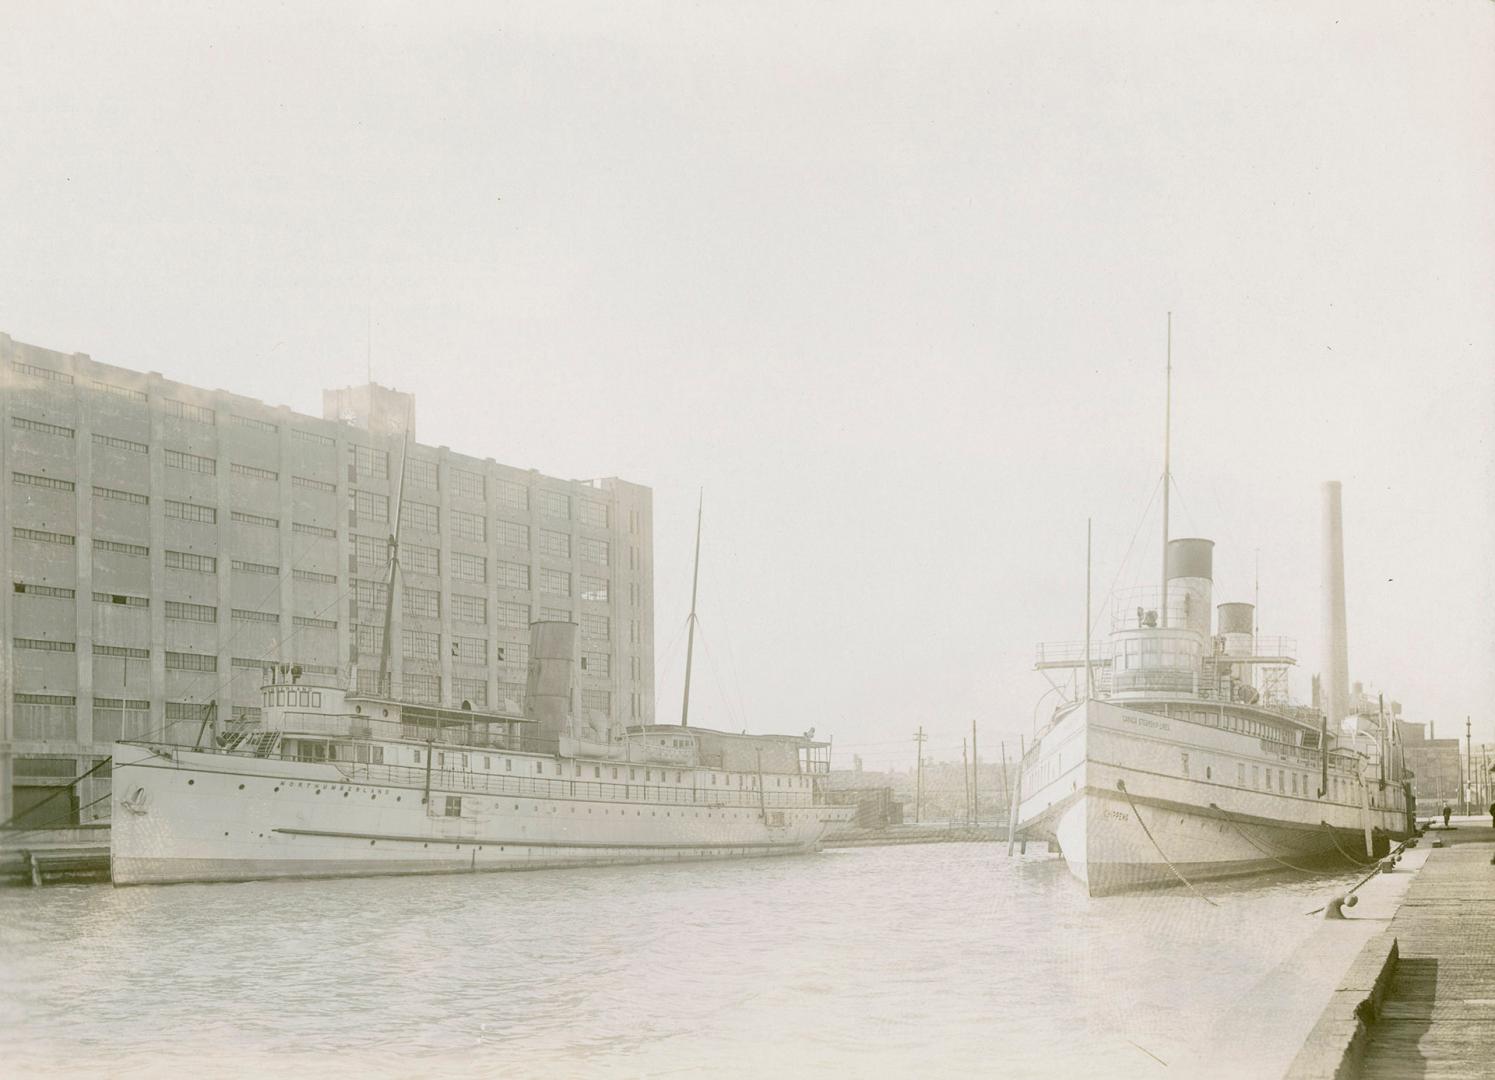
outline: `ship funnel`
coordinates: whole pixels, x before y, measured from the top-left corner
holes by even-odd
[[[528,666],[524,715],[529,719],[538,721],[538,736],[544,740],[555,740],[571,734],[576,655],[577,624],[570,622],[540,621],[531,623],[530,659]]]
[[[1166,614],[1169,626],[1184,627],[1208,638],[1211,632],[1212,566],[1213,541],[1199,538],[1181,538],[1168,541],[1166,564],[1170,595],[1169,610]]]
[[[1347,714],[1349,697],[1348,687],[1347,634],[1346,628],[1341,485],[1338,480],[1323,483],[1323,507],[1322,530],[1323,553],[1321,599],[1322,660],[1321,664],[1323,709],[1331,729],[1338,729]]]

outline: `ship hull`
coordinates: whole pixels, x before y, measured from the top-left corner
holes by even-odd
[[[111,875],[115,885],[482,872],[793,855],[816,851],[825,828],[845,814],[840,808],[807,806],[762,811],[741,805],[654,803],[639,799],[561,798],[491,793],[438,782],[429,788],[357,781],[330,765],[118,744],[115,748]]]
[[[1345,791],[1319,796],[1320,781],[1307,754],[1292,759],[1260,753],[1260,740],[1146,714],[1094,700],[1075,710],[1052,728],[1025,761],[1018,834],[1027,839],[1048,841],[1093,896],[1260,873],[1351,868],[1371,860],[1364,843],[1368,824],[1376,853],[1384,851],[1389,840],[1406,836],[1405,813],[1389,806],[1359,807]],[[1260,776],[1270,768],[1275,788],[1264,789]]]

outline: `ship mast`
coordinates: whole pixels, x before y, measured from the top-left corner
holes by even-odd
[[[393,648],[393,614],[396,597],[397,579],[400,570],[399,557],[399,538],[403,507],[403,490],[409,442],[410,416],[408,406],[402,439],[400,469],[396,486],[393,530],[387,541],[389,575],[381,641],[381,647],[375,694],[394,699],[393,687],[386,685]],[[372,403],[369,410],[372,416]]]
[[[1171,310],[1167,320],[1167,354],[1165,392],[1165,425],[1162,516],[1162,568],[1161,599],[1159,615],[1160,626],[1166,628],[1168,624],[1168,558],[1170,493],[1171,387]]]
[[[681,727],[688,726],[688,716],[693,654],[693,639],[697,618],[696,611],[703,500],[703,490],[698,497],[698,516],[692,586],[692,597],[688,625],[687,659],[685,673]]]

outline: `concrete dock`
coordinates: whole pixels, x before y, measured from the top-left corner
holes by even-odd
[[[1459,819],[1454,828],[1430,830],[1415,853],[1421,860],[1384,930],[1368,940],[1344,976],[1288,1069],[1289,1080],[1337,1080],[1424,1077],[1470,1078],[1495,1076],[1495,861],[1495,831],[1488,817]]]

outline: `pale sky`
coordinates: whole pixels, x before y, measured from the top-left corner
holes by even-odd
[[[1487,2],[564,5],[66,5],[9,1],[0,12],[10,71],[0,98],[0,328],[17,339],[320,413],[320,389],[363,379],[370,308],[374,378],[417,393],[421,440],[566,477],[617,475],[655,489],[658,716],[678,717],[696,488],[707,489],[694,720],[710,726],[835,734],[837,763],[908,764],[920,723],[935,757],[952,757],[976,718],[985,753],[1029,730],[1044,682],[1032,669],[1034,643],[1083,636],[1085,518],[1094,517],[1097,621],[1110,585],[1154,584],[1160,563],[1158,506],[1142,517],[1161,470],[1164,318],[1174,311],[1174,533],[1216,540],[1216,600],[1250,600],[1259,551],[1262,631],[1298,639],[1301,693],[1318,664],[1319,482],[1344,481],[1350,672],[1447,734],[1495,740],[1495,63],[1495,6]]]

